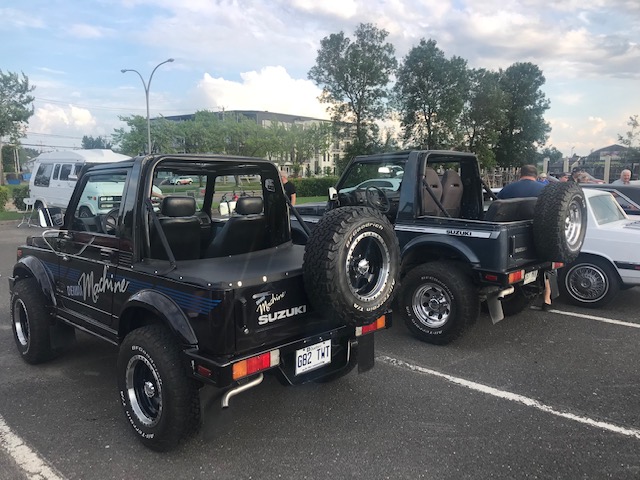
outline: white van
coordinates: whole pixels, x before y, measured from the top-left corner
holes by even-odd
[[[81,169],[86,163],[110,163],[130,159],[130,157],[116,153],[107,149],[91,149],[87,150],[75,150],[51,152],[39,155],[35,160],[33,171],[30,181],[30,197],[33,201],[34,209],[53,207],[58,207],[66,209]],[[86,216],[90,216],[100,213],[105,213],[119,204],[122,187],[108,182],[95,183],[91,197],[83,198],[83,204],[79,211]],[[119,192],[117,197],[113,196],[113,192]]]

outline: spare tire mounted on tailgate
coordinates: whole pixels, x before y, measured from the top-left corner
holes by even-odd
[[[329,211],[320,219],[306,245],[305,249],[303,269],[303,279],[311,302],[318,311],[328,311],[350,325],[361,326],[382,314],[389,308],[398,279],[400,260],[398,241],[393,228],[388,219],[377,210],[366,207],[344,207]]]
[[[584,194],[578,184],[572,182],[553,183],[545,187],[539,196],[536,204],[534,216],[534,242],[538,256],[543,260],[569,263],[577,258],[583,243],[587,225],[586,204]]]

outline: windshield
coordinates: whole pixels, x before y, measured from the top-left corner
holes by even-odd
[[[404,172],[404,162],[400,161],[395,162],[381,161],[379,162],[356,163],[352,166],[342,180],[340,187],[339,192],[348,192],[357,189],[366,189],[370,187],[380,188],[392,191],[398,191],[401,183]]]

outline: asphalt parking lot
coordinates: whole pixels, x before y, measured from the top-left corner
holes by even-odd
[[[361,376],[353,373],[333,383],[283,387],[271,376],[259,387],[233,398],[230,409],[221,413],[215,405],[205,405],[204,425],[198,436],[171,453],[159,454],[145,449],[132,434],[118,402],[115,373],[116,349],[87,335],[79,335],[76,348],[45,366],[28,366],[17,355],[11,332],[7,279],[15,259],[15,249],[28,233],[38,233],[38,228],[18,228],[12,223],[0,225],[0,454],[0,478],[74,479],[185,478],[209,479],[344,478],[390,479],[563,478],[640,478],[640,380],[637,366],[640,360],[640,289],[623,290],[614,305],[604,310],[587,310],[556,302],[551,313],[531,310],[493,325],[486,314],[460,340],[446,347],[430,346],[412,338],[398,317],[393,328],[377,336],[375,369]]]

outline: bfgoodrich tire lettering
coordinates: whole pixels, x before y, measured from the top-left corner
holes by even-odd
[[[606,260],[593,256],[583,256],[579,257],[577,261],[561,270],[560,288],[563,295],[569,302],[575,305],[591,308],[599,308],[605,306],[613,300],[620,290],[620,279],[613,266]]]
[[[399,265],[399,246],[393,227],[385,216],[372,208],[364,207],[344,207],[327,212],[316,225],[305,247],[303,270],[304,283],[311,302],[317,310],[336,316],[346,323],[355,326],[360,326],[371,321],[385,312],[391,303],[398,279]]]
[[[191,435],[199,427],[200,407],[197,385],[192,379],[188,378],[180,357],[180,348],[170,332],[161,325],[153,325],[136,329],[125,338],[119,351],[117,368],[120,397],[127,419],[143,444],[152,449],[159,451],[166,451],[175,447],[181,439]]]
[[[462,334],[465,328],[476,320],[479,314],[479,302],[477,292],[470,278],[455,262],[439,261],[423,264],[410,271],[402,281],[402,286],[399,300],[401,311],[408,329],[419,339],[429,343],[443,345],[449,343]]]
[[[11,311],[12,327],[15,343],[23,359],[30,364],[37,364],[49,360],[54,357],[55,353],[51,346],[50,331],[50,325],[51,319],[46,300],[37,281],[33,277],[16,282],[11,300]]]
[[[540,194],[536,204],[534,216],[534,242],[537,254],[541,260],[569,263],[577,258],[583,243],[587,225],[587,212],[584,194],[578,184],[571,182],[559,182],[547,185]]]

